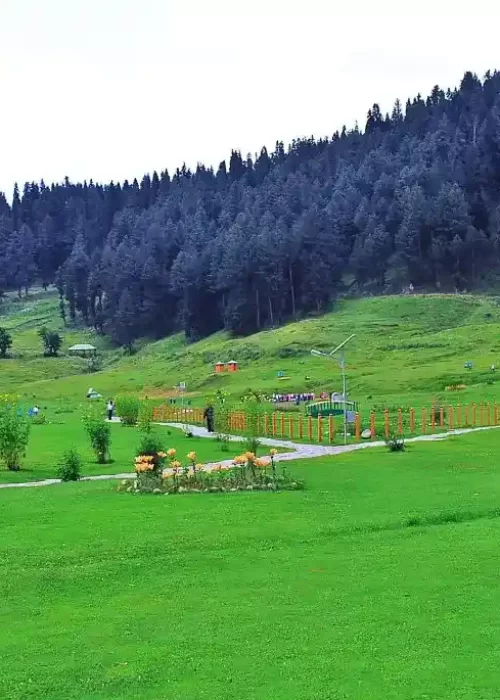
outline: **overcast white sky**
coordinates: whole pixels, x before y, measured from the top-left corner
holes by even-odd
[[[10,195],[14,181],[72,179],[121,180],[185,163],[194,167],[198,161],[216,165],[234,148],[253,153],[264,144],[272,148],[277,138],[286,142],[299,135],[330,135],[345,122],[350,127],[356,119],[363,125],[367,109],[376,100],[388,112],[397,96],[403,101],[420,91],[426,95],[433,85],[454,86],[468,68],[482,76],[488,68],[500,68],[498,11],[492,2],[461,3],[449,0],[407,2],[358,0],[356,5],[334,0],[43,0],[0,0],[0,131],[0,188]],[[417,16],[404,13],[405,6],[419,12]]]

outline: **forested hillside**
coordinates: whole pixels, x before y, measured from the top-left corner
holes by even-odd
[[[430,290],[474,289],[500,271],[500,73],[494,72],[481,80],[467,72],[458,89],[445,91],[436,86],[426,100],[418,96],[403,106],[397,101],[389,116],[374,105],[363,128],[344,129],[327,139],[298,139],[287,148],[278,142],[274,152],[243,158],[237,151],[215,171],[200,164],[194,173],[184,166],[171,177],[167,171],[120,184],[26,183],[21,193],[16,186],[12,202],[0,195],[0,290],[16,289],[21,294],[35,284],[57,284],[61,297],[61,311],[69,320],[79,318],[124,345],[143,335],[160,337],[182,328],[191,340],[224,328],[238,334],[250,333],[311,311],[320,312],[340,293],[398,292],[409,285]]]

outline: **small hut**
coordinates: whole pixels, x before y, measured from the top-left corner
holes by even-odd
[[[225,368],[225,364],[221,362],[219,362],[214,365],[215,374],[216,373],[220,373],[224,372]]]
[[[235,361],[231,361],[227,363],[229,372],[237,372],[238,370],[238,363]]]
[[[69,348],[68,352],[73,355],[76,355],[82,357],[87,358],[95,356],[97,352],[97,348],[95,346],[88,344],[76,344]]]

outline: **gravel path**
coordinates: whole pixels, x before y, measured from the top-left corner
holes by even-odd
[[[276,454],[276,461],[286,461],[336,455],[368,448],[381,447],[386,444],[382,441],[370,441],[342,446],[320,445],[311,445],[298,443],[291,441],[272,438],[260,438],[260,443],[264,446],[289,449],[290,452]],[[500,428],[500,426],[490,426],[477,428],[453,430],[443,433],[425,435],[406,439],[406,443],[417,442],[446,440],[448,437]],[[47,480],[6,484],[0,484],[0,489],[15,488],[24,488],[46,486],[60,484],[62,480],[56,479],[45,479]],[[114,474],[82,477],[79,481],[95,481],[133,478],[135,473]],[[213,439],[213,434],[208,433],[206,428],[198,426],[187,426],[195,437]],[[215,462],[203,465],[209,469],[220,464],[225,466],[232,464],[232,459]],[[159,425],[180,429],[184,429],[186,425],[178,423],[160,423]],[[241,436],[230,436],[229,441],[234,442],[241,442]]]

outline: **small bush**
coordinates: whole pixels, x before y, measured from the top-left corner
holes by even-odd
[[[159,435],[153,432],[146,432],[142,434],[141,441],[136,451],[136,456],[144,455],[153,456],[163,451],[164,447],[162,439]]]
[[[96,457],[97,463],[102,464],[106,464],[110,459],[111,428],[109,424],[105,423],[101,415],[94,411],[90,411],[85,415],[84,420],[85,429],[90,440],[91,447]]]
[[[255,437],[251,436],[252,437],[247,437],[244,442],[246,452],[250,452],[256,454],[260,445],[261,444],[259,439]]]
[[[76,450],[72,449],[63,454],[59,467],[58,472],[59,477],[63,482],[76,481],[80,479],[82,467],[82,459]]]
[[[21,459],[25,454],[28,442],[30,429],[30,423],[19,408],[16,400],[13,397],[5,396],[0,399],[0,458],[8,470],[13,471],[19,471]]]
[[[140,406],[140,402],[137,397],[129,395],[118,396],[116,403],[116,411],[121,420],[122,425],[128,427],[137,425],[139,417]]]
[[[43,425],[47,423],[47,420],[45,414],[41,413],[37,415],[33,416],[32,421],[33,424],[38,425]]]
[[[405,451],[406,447],[404,438],[395,434],[391,433],[385,441],[388,448],[390,452],[401,452]]]

